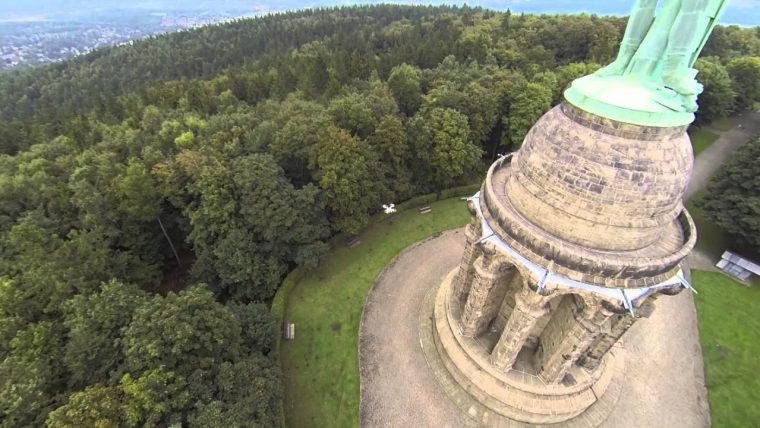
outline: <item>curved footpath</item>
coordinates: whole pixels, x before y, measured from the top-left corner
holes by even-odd
[[[462,228],[419,243],[403,252],[387,266],[369,293],[362,317],[359,334],[360,380],[361,384],[360,413],[362,427],[459,427],[475,425],[444,392],[427,363],[421,347],[418,327],[421,308],[428,290],[438,285],[445,275],[459,264],[465,240]],[[677,296],[660,298],[651,318],[638,321],[626,335],[626,375],[621,396],[612,413],[602,425],[606,427],[632,427],[658,426],[709,427],[709,415],[695,310],[691,294],[684,291]]]
[[[459,262],[465,241],[463,229],[445,232],[437,237],[420,242],[405,250],[387,266],[369,292],[362,316],[359,333],[360,400],[361,427],[452,427],[475,426],[449,399],[428,367],[421,346],[418,326],[421,306],[430,286],[439,282]]]

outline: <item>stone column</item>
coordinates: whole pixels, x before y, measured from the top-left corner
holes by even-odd
[[[474,262],[473,278],[460,321],[461,331],[464,336],[474,337],[483,332],[491,321],[495,317],[506,292],[506,285],[505,276],[517,271],[514,267],[497,260],[495,250],[484,246],[482,253]]]
[[[516,296],[520,293],[524,285],[522,275],[516,274],[511,277],[503,300],[495,318],[492,322],[490,328],[494,331],[500,332],[504,330],[513,310],[514,310]]]
[[[623,307],[618,312],[626,311],[623,313],[617,313],[611,317],[610,329],[595,340],[584,354],[578,359],[578,364],[588,370],[593,371],[600,365],[603,358],[630,328],[639,317],[649,317],[653,310],[653,305],[654,297],[647,298],[637,309],[635,317],[630,315]]]
[[[472,283],[474,267],[474,262],[481,252],[479,246],[475,244],[481,236],[481,229],[480,220],[477,215],[472,215],[471,220],[465,229],[466,243],[463,255],[460,262],[459,270],[453,282],[453,291],[455,300],[459,305],[463,305],[466,301]]]
[[[497,343],[492,351],[490,358],[491,364],[501,370],[509,370],[513,365],[519,353],[538,319],[548,311],[548,305],[549,297],[535,293],[526,283],[515,295],[515,305]]]
[[[612,348],[622,336],[634,323],[637,319],[629,314],[617,314],[612,317],[611,322],[610,331],[600,336],[590,345],[588,349],[578,360],[579,365],[590,371],[595,370],[600,364],[603,358]]]
[[[600,304],[577,306],[574,296],[568,295],[563,300],[550,320],[541,336],[539,349],[536,355],[536,365],[539,377],[546,383],[556,383],[561,382],[568,370],[603,332],[603,326],[614,314]]]

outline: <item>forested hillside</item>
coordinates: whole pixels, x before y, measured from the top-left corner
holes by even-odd
[[[0,75],[0,277],[0,427],[35,426],[273,426],[279,419],[280,374],[273,342],[277,327],[265,308],[284,275],[297,266],[316,267],[328,249],[328,238],[339,232],[356,233],[382,205],[468,181],[499,153],[515,149],[535,120],[560,99],[565,85],[613,59],[626,20],[591,16],[529,16],[467,8],[379,6],[292,12],[173,34],[99,51],[65,62]],[[760,40],[757,29],[717,28],[698,65],[705,87],[699,119],[705,122],[760,102]]]

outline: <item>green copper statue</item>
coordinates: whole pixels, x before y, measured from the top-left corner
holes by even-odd
[[[693,113],[697,108],[696,97],[702,90],[702,86],[695,79],[697,72],[692,67],[726,5],[728,0],[664,0],[661,8],[657,10],[658,0],[636,0],[628,22],[617,59],[591,76],[587,76],[576,81],[566,94],[568,100],[579,107],[610,118],[643,125],[662,126],[674,126],[693,120]],[[610,112],[606,115],[603,107],[600,103],[610,106]],[[616,107],[631,110],[632,112],[614,111]],[[623,91],[618,86],[628,87],[628,94]]]

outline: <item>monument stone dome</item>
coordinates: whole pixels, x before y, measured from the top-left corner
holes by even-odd
[[[507,183],[506,194],[513,206],[528,220],[560,239],[598,250],[621,251],[637,250],[653,245],[683,210],[682,199],[693,164],[691,145],[683,127],[667,128],[644,127],[617,122],[585,113],[569,104],[563,104],[547,112],[529,132],[520,151],[512,159],[513,172]]]

